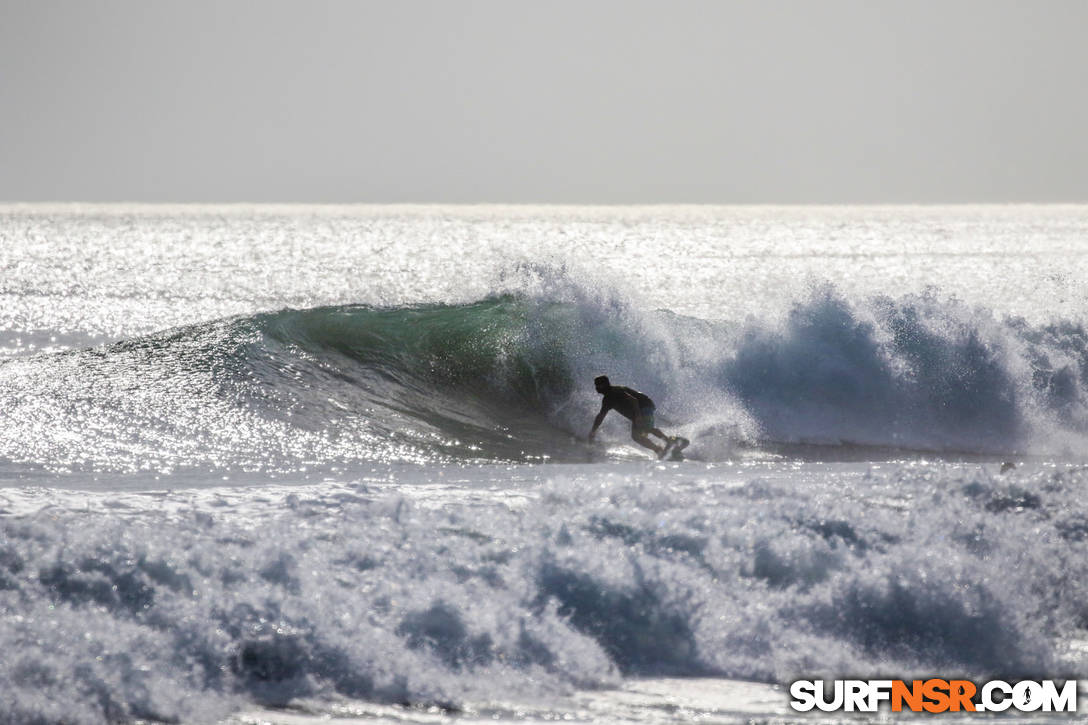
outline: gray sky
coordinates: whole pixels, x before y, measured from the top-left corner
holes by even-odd
[[[0,200],[632,203],[1088,201],[1088,2],[979,0],[658,2],[618,1],[254,2],[0,1]]]

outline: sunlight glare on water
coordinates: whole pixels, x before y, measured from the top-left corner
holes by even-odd
[[[6,205],[0,208],[0,686],[0,722],[77,725],[118,722],[241,723],[555,721],[671,723],[778,721],[789,716],[783,687],[798,676],[1059,677],[1088,671],[1086,618],[1088,395],[1088,207],[411,207]],[[690,439],[685,462],[661,462],[631,443],[630,423],[612,412],[592,445],[585,437],[601,403],[591,381],[602,372],[653,397],[657,426]]]

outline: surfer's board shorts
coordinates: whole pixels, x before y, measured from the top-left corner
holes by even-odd
[[[632,431],[635,433],[647,433],[656,427],[654,419],[655,407],[653,406],[640,407],[639,417],[634,420],[632,424]]]

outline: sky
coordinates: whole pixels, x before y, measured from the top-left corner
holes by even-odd
[[[0,201],[589,203],[869,203],[1088,202],[1088,0],[750,0],[632,0],[300,2],[188,0],[184,2],[0,0]]]

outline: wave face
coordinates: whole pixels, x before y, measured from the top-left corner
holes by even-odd
[[[519,488],[504,466],[482,466],[468,488],[420,499],[413,481],[228,488],[133,494],[0,491],[0,507],[20,514],[0,517],[0,649],[0,720],[7,723],[211,722],[248,703],[280,706],[298,698],[453,706],[559,698],[573,688],[613,686],[626,676],[719,676],[771,682],[854,673],[907,678],[953,673],[978,679],[1060,677],[1084,670],[1086,656],[1067,639],[1088,621],[1088,509],[1081,493],[1088,479],[1084,469],[1028,465],[998,476],[996,464],[950,464],[920,468],[905,462],[874,471],[850,464],[808,466],[725,480],[663,467],[616,463],[603,478],[596,467],[531,467],[554,476]]]
[[[7,413],[0,455],[16,467],[103,471],[174,471],[188,469],[287,471],[379,461],[584,461],[608,455],[581,442],[600,403],[590,382],[597,373],[641,389],[657,401],[660,425],[692,438],[692,455],[709,460],[731,456],[741,446],[803,444],[1000,455],[1011,453],[1069,454],[1080,447],[1088,430],[1088,335],[1077,321],[1035,326],[931,295],[849,301],[831,287],[818,288],[782,316],[736,322],[710,321],[659,311],[643,312],[624,301],[571,285],[560,291],[497,295],[472,304],[395,307],[342,306],[266,313],[187,327],[96,348],[12,359],[0,365],[0,401]],[[606,426],[605,438],[626,440],[626,427],[616,416]]]

